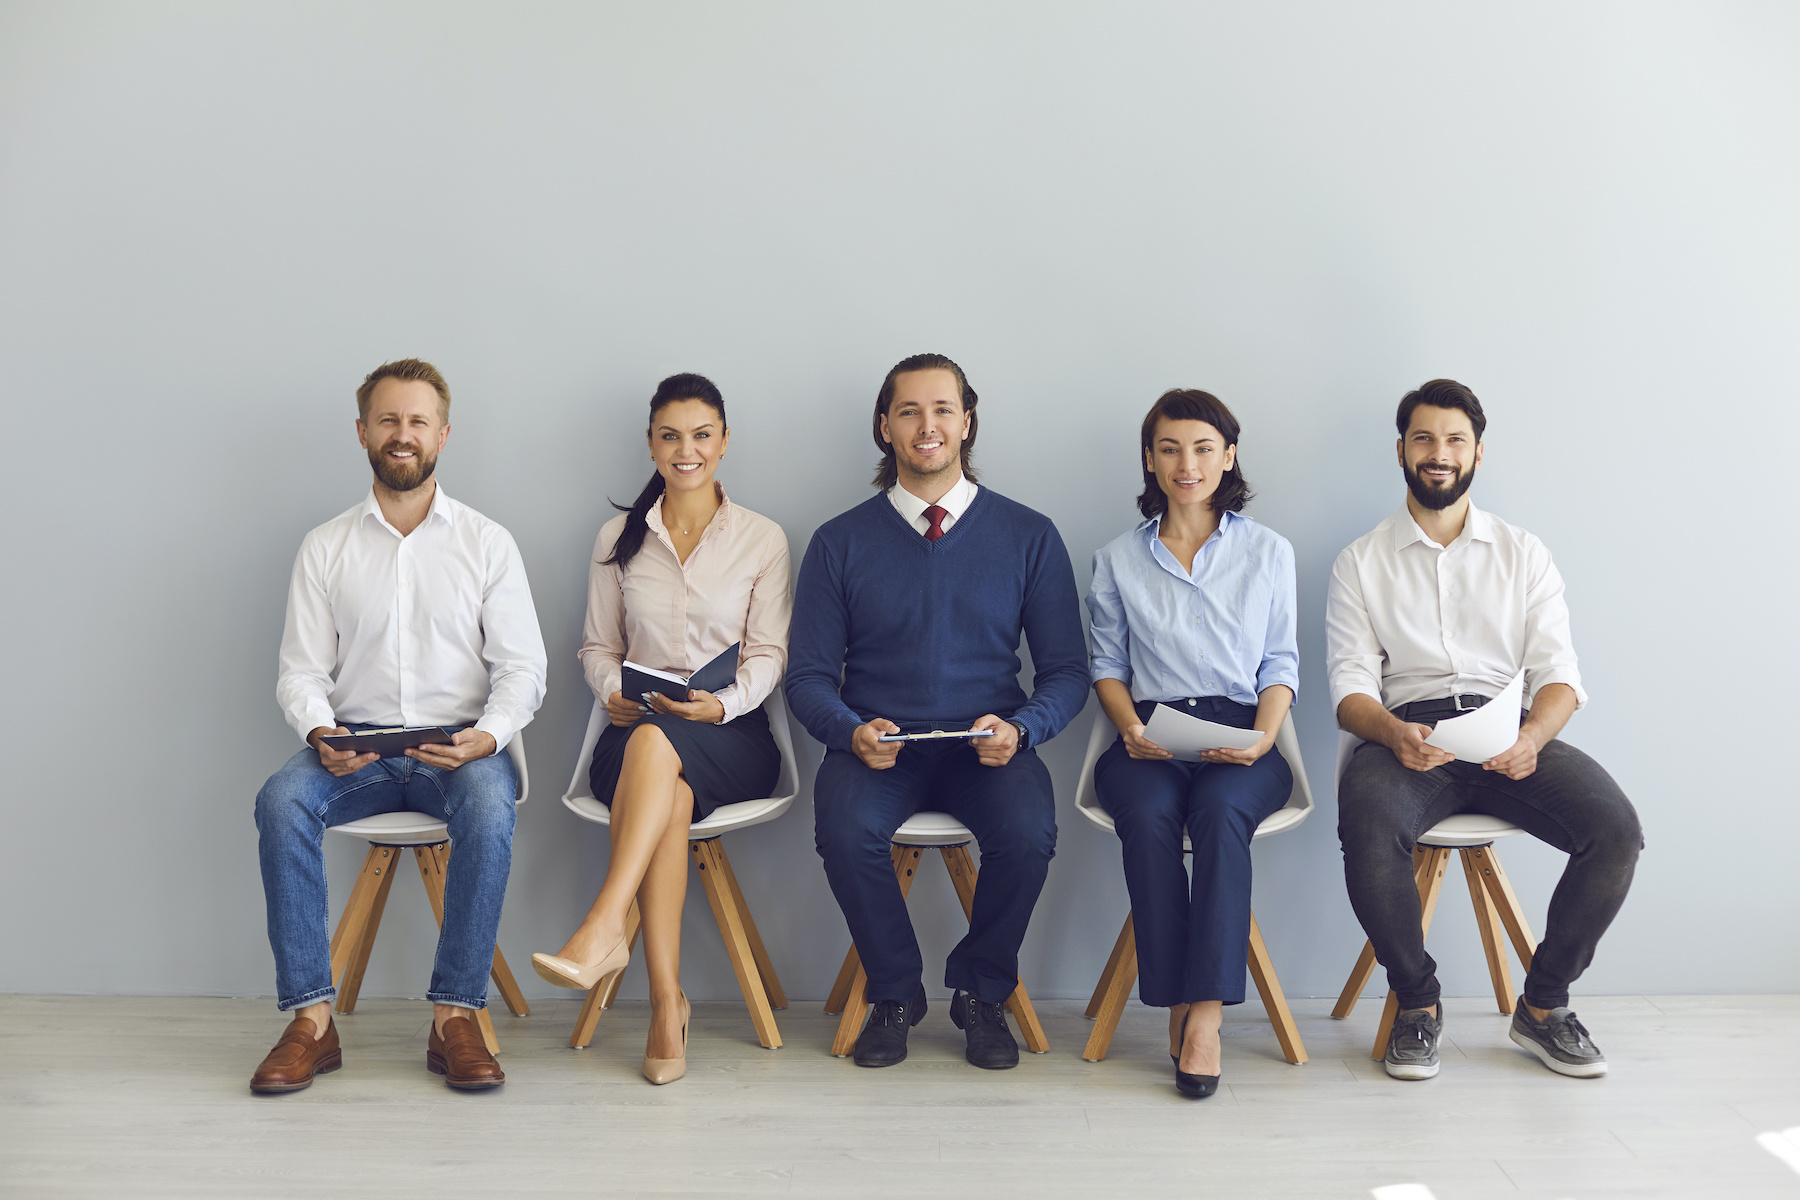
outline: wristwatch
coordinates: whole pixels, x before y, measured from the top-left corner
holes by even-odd
[[[1018,732],[1018,744],[1017,749],[1022,750],[1028,747],[1029,741],[1029,737],[1027,729],[1023,725],[1016,721],[1008,721]]]

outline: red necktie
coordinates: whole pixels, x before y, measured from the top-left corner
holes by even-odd
[[[945,531],[942,526],[942,521],[949,515],[946,509],[935,504],[926,508],[923,515],[930,521],[928,530],[924,534],[928,541],[934,542],[942,537]]]

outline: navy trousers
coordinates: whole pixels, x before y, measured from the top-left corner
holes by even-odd
[[[868,977],[868,1000],[911,1003],[923,983],[923,960],[890,857],[891,837],[905,820],[921,810],[943,811],[970,829],[979,845],[980,861],[970,929],[946,961],[945,984],[993,1004],[1003,1003],[1018,986],[1018,952],[1054,852],[1056,833],[1053,790],[1049,773],[1032,749],[1020,751],[1003,767],[982,766],[967,742],[905,744],[891,769],[876,772],[849,751],[828,750],[814,781],[815,843]]]
[[[1095,764],[1095,787],[1102,805],[1113,818],[1120,842],[1137,943],[1141,1002],[1155,1007],[1214,1000],[1235,1004],[1244,1002],[1251,909],[1251,841],[1260,822],[1286,804],[1294,783],[1291,768],[1274,748],[1252,765],[1140,760],[1129,757],[1121,737]],[[1216,696],[1175,704],[1182,712],[1238,728],[1253,728],[1256,708]],[[1193,868],[1191,886],[1183,859],[1183,832],[1192,844]],[[1154,703],[1139,705],[1140,720],[1146,720]]]

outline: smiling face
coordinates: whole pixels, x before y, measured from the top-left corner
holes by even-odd
[[[653,413],[648,437],[651,455],[669,493],[683,493],[711,487],[719,459],[728,447],[729,435],[719,411],[702,399],[682,399],[663,404]]]
[[[960,470],[961,450],[970,428],[970,414],[963,410],[959,381],[951,370],[935,368],[903,373],[894,378],[893,400],[880,422],[882,440],[894,448],[900,483],[912,490],[942,479],[945,471]]]
[[[1397,444],[1400,461],[1411,494],[1422,507],[1438,512],[1451,506],[1465,495],[1481,462],[1483,446],[1476,437],[1470,417],[1460,409],[1421,404],[1413,410],[1406,433]]]
[[[1155,478],[1166,498],[1170,510],[1191,505],[1209,505],[1224,475],[1231,470],[1235,462],[1236,446],[1227,444],[1219,429],[1204,421],[1161,418],[1157,424],[1150,448],[1145,451],[1145,467]]]
[[[444,405],[433,385],[423,381],[388,378],[381,379],[370,394],[366,417],[356,420],[358,435],[379,483],[392,492],[409,492],[423,485],[433,474],[437,457],[446,441],[450,427],[444,419]]]

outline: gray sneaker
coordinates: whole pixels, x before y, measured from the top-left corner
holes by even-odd
[[[1421,1009],[1401,1011],[1395,1018],[1384,1060],[1385,1069],[1391,1077],[1403,1080],[1420,1080],[1432,1078],[1438,1073],[1440,1065],[1438,1043],[1442,1028],[1442,1020]]]
[[[1543,1023],[1533,1020],[1522,997],[1517,1002],[1509,1033],[1512,1041],[1535,1054],[1551,1070],[1567,1076],[1584,1078],[1603,1076],[1607,1070],[1606,1060],[1574,1013],[1564,1006],[1552,1009]]]

